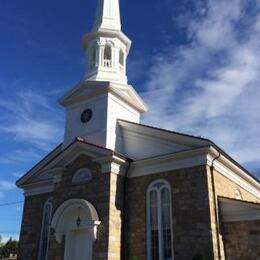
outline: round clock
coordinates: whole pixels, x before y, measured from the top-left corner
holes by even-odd
[[[87,109],[83,111],[81,115],[81,122],[85,124],[86,123],[90,121],[92,117],[92,113],[93,114],[91,109]]]

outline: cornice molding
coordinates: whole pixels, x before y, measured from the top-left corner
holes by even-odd
[[[126,159],[121,158],[115,155],[111,156],[108,156],[100,158],[94,159],[93,161],[101,164],[101,172],[104,173],[110,173],[118,175],[125,176],[127,165],[129,164]]]
[[[212,147],[206,147],[180,152],[158,157],[137,161],[132,163],[130,169],[129,177],[133,178],[155,174],[161,173],[174,170],[194,167],[201,166],[212,166],[212,163],[219,153],[215,148],[211,146]],[[236,165],[230,160],[223,155],[221,157],[214,161],[214,167],[218,172],[258,198],[260,198],[260,183],[258,182],[246,172]]]

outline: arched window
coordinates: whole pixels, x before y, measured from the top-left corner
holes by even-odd
[[[121,66],[124,66],[124,53],[121,49],[119,55],[119,62]]]
[[[104,67],[112,67],[112,49],[110,45],[108,44],[106,44],[104,50]]]
[[[173,240],[172,229],[172,224],[171,191],[170,186],[167,181],[162,180],[158,180],[150,185],[147,191],[147,255],[149,260],[173,260],[173,249],[172,244]]]
[[[86,168],[85,168],[78,170],[74,175],[72,180],[73,181],[71,182],[76,184],[89,182],[92,178],[92,175],[90,170]]]
[[[112,53],[111,46],[107,44],[105,47],[104,54],[104,59],[107,60],[111,60],[112,58]]]
[[[51,222],[52,212],[52,199],[49,199],[45,204],[43,209],[42,222],[41,234],[39,248],[39,253],[38,260],[46,260],[48,256],[48,250],[49,234]]]

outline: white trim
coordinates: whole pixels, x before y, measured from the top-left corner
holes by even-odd
[[[75,86],[75,88],[71,90],[66,94],[59,100],[60,104],[66,107],[69,106],[80,99],[80,100],[85,101],[98,95],[106,93],[106,94],[110,93],[116,96],[121,100],[126,103],[136,111],[143,112],[147,112],[147,107],[142,99],[134,89],[131,85],[123,84],[119,84],[106,81],[84,81]],[[89,95],[85,95],[84,94],[79,95],[79,92],[86,89],[86,87],[94,91]],[[124,92],[127,92],[128,95],[125,95]]]
[[[41,260],[41,256],[43,243],[43,234],[45,226],[45,214],[47,206],[48,205],[50,205],[49,220],[50,222],[48,224],[48,236],[46,248],[46,252],[45,256],[47,256],[46,260],[48,258],[49,244],[49,240],[50,230],[52,215],[53,207],[52,200],[53,198],[51,197],[45,202],[42,213],[42,223],[41,228],[40,241],[38,251],[38,260]]]
[[[42,181],[35,183],[33,183],[23,186],[24,192],[24,196],[30,196],[42,194],[46,193],[50,193],[54,192],[54,184],[51,179],[46,181]]]
[[[128,121],[119,119],[118,121],[120,126],[122,127],[124,131],[127,131],[147,136],[153,137],[170,141],[185,146],[196,148],[204,146],[208,146],[211,144],[209,140],[187,135],[181,134],[170,130],[158,128],[146,125],[138,124]]]
[[[219,159],[214,161],[214,168],[221,174],[226,177],[230,180],[235,183],[242,188],[252,194],[258,198],[260,198],[260,183],[256,181],[253,177],[250,176],[241,169],[228,160],[222,156]],[[212,160],[213,162],[214,158],[210,153],[208,156],[207,154],[207,165],[210,166],[212,165]],[[213,148],[211,148],[210,152],[214,152]]]
[[[147,260],[148,260],[152,259],[151,252],[151,235],[150,210],[150,195],[152,191],[156,191],[157,197],[157,213],[158,223],[159,239],[159,243],[158,247],[159,251],[159,260],[163,260],[164,259],[163,254],[163,244],[162,223],[162,216],[161,195],[161,190],[165,188],[167,188],[169,193],[170,201],[169,200],[170,212],[170,218],[171,240],[171,248],[172,260],[174,259],[173,237],[173,223],[172,202],[172,190],[170,184],[166,180],[162,179],[159,179],[152,182],[147,189],[146,194],[146,222],[147,230],[146,228],[147,254]],[[158,189],[153,186],[158,183],[162,183],[164,185]]]
[[[219,198],[221,211],[222,215],[222,221],[225,222],[231,222],[252,221],[256,221],[260,220],[260,204],[256,204],[245,201],[238,200],[225,198]]]
[[[130,167],[129,176],[131,178],[144,176],[161,173],[174,170],[195,167],[205,165],[212,166],[213,159],[217,157],[218,153],[216,149],[212,147],[201,148],[180,152],[175,153],[168,155],[147,159],[133,162]],[[214,166],[217,171],[224,176],[258,198],[260,198],[260,183],[258,182],[239,167],[237,166],[231,161],[222,155],[221,157],[214,161]]]
[[[112,154],[112,151],[110,150],[105,149],[97,147],[93,145],[88,144],[88,143],[75,142],[59,156],[48,165],[47,168],[49,168],[53,167],[66,157],[68,155],[72,152],[75,154],[65,161],[64,168],[77,158],[80,154],[84,154],[91,157],[96,157],[104,155]]]
[[[17,183],[16,183],[19,188],[22,188],[24,183],[29,179],[36,173],[41,170],[44,166],[45,165],[53,158],[58,154],[60,153],[62,145],[60,145],[52,151],[41,161],[33,168],[30,171],[17,181]]]
[[[175,153],[158,157],[145,159],[144,160],[136,161],[131,164],[130,170],[129,177],[138,177],[143,176],[160,173],[172,170],[192,167],[202,165],[206,165],[207,163],[206,155],[208,148],[199,148],[201,149],[196,149],[185,151]]]
[[[125,176],[126,167],[128,164],[127,160],[119,157],[115,155],[111,156],[108,156],[95,159],[93,161],[101,164],[101,172],[104,173],[113,173],[117,175]]]
[[[91,181],[93,177],[91,170],[87,168],[80,168],[80,169],[76,171],[76,174],[75,172],[72,178],[72,183],[74,184],[78,184],[87,183]],[[85,172],[86,173],[85,175],[85,179],[80,180],[76,179],[79,177],[77,176],[83,173],[81,172]],[[86,178],[87,176],[88,178],[88,179]],[[87,175],[88,173],[88,177]]]
[[[89,202],[83,199],[70,199],[62,203],[57,210],[55,212],[51,223],[51,227],[56,230],[55,231],[55,236],[58,243],[61,243],[62,239],[62,236],[66,233],[63,233],[67,230],[65,229],[70,227],[65,227],[60,223],[65,213],[72,208],[76,208],[80,207],[81,208],[85,211],[87,212],[91,219],[90,219],[85,223],[84,227],[86,228],[93,229],[93,236],[96,240],[97,229],[96,226],[97,226],[101,223],[99,219],[98,214],[94,206]],[[76,230],[79,227],[75,227]]]

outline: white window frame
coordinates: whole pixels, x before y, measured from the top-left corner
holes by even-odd
[[[91,181],[93,177],[91,170],[87,168],[82,168],[78,170],[74,175],[72,179],[72,183],[74,184],[78,184],[87,183]],[[81,179],[81,180],[78,178],[80,174],[81,176],[82,172],[86,172],[85,173],[89,175],[87,176],[86,174],[85,179]],[[86,178],[87,177],[89,178]]]
[[[150,196],[152,191],[156,191],[157,197],[157,212],[158,222],[159,248],[158,246],[159,252],[159,260],[165,260],[163,256],[163,240],[162,219],[162,205],[161,193],[162,189],[167,188],[169,192],[170,208],[170,218],[171,240],[171,249],[172,255],[171,260],[175,259],[174,258],[173,239],[173,227],[172,206],[172,192],[170,184],[165,180],[163,179],[158,179],[150,184],[147,190],[146,197],[146,211],[147,217],[146,215],[147,229],[147,260],[151,260],[152,259],[151,250],[152,243],[151,234],[151,226],[150,219],[151,221],[150,210]],[[154,187],[156,184],[160,184],[161,182],[162,186],[159,189]]]
[[[45,260],[49,259],[48,258],[49,243],[50,233],[51,220],[52,218],[53,204],[52,202],[53,198],[49,198],[45,203],[43,208],[42,215],[42,220],[41,229],[40,240],[38,254],[38,260],[41,260],[41,258],[43,242],[44,236],[43,238],[44,233],[45,223],[45,219],[44,217],[46,212],[47,206],[50,206],[49,226],[48,231],[48,237],[46,249],[46,255]]]

